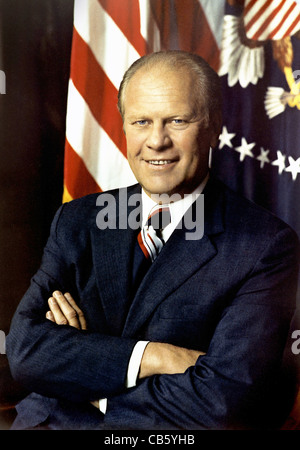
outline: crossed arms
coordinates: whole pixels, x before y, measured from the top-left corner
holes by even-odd
[[[170,344],[166,343],[150,342],[146,347],[142,357],[138,376],[139,380],[156,374],[167,374],[184,373],[189,366],[194,366],[199,356],[204,354],[204,352],[188,349]],[[46,314],[46,318],[59,325],[68,325],[76,328],[80,330],[87,330],[87,325],[86,320],[82,311],[75,302],[70,293],[63,294],[59,291],[55,291],[48,301],[50,310]],[[97,402],[93,402],[94,406],[98,406]]]

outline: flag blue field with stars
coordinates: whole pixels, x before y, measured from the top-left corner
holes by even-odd
[[[256,40],[246,35],[245,20],[243,7],[231,7],[227,4],[225,12],[221,56],[221,65],[219,73],[222,81],[224,102],[223,109],[223,127],[218,146],[212,153],[211,164],[211,171],[233,189],[253,201],[265,207],[285,221],[300,235],[300,32],[296,20],[295,32],[275,41],[271,39]]]

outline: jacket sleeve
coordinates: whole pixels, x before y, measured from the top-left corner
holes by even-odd
[[[72,221],[70,214],[66,214],[64,205],[58,210],[51,227],[50,236],[44,251],[41,267],[31,281],[31,285],[20,303],[12,320],[10,331],[7,337],[6,349],[12,376],[30,390],[49,397],[65,398],[72,401],[82,401],[93,400],[120,392],[124,388],[128,362],[136,340],[130,339],[124,339],[99,332],[84,332],[68,326],[59,326],[44,318],[48,309],[47,300],[55,289],[71,292],[74,275],[74,261],[69,261],[66,255],[70,254],[70,246],[74,245],[68,237],[68,230],[66,226],[60,226],[61,221],[65,224]]]
[[[280,378],[282,359],[290,324],[295,308],[295,297],[298,267],[298,244],[296,236],[288,228],[279,232],[266,247],[264,252],[254,267],[250,276],[245,280],[222,313],[206,355],[199,357],[195,366],[188,369],[184,374],[164,375],[156,375],[143,380],[135,387],[126,392],[108,399],[108,407],[104,421],[104,427],[134,428],[140,426],[141,428],[186,429],[259,428],[262,424],[265,428],[269,419],[271,426],[280,420]]]

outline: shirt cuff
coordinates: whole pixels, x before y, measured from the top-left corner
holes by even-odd
[[[130,388],[135,386],[137,380],[141,362],[144,351],[149,341],[138,341],[134,347],[129,361],[127,373],[126,384],[125,382],[126,388]],[[107,408],[107,398],[99,399],[99,410],[105,415]]]
[[[99,407],[100,413],[101,411],[104,415],[106,413],[107,407],[107,398],[104,398],[99,400]]]
[[[133,350],[129,361],[127,373],[126,386],[128,388],[134,387],[136,384],[137,379],[143,354],[146,347],[149,342],[150,341],[138,341]]]

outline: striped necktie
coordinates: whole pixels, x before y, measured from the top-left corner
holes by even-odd
[[[161,230],[166,227],[169,222],[170,224],[170,212],[168,207],[164,207],[160,205],[156,205],[151,211],[146,223],[139,233],[136,242],[134,249],[132,272],[132,280],[131,295],[134,296],[142,280],[164,244],[161,234]]]
[[[151,211],[148,217],[147,221],[145,225],[141,230],[138,236],[138,242],[141,249],[145,257],[153,262],[163,247],[164,243],[162,236],[162,230],[170,223],[171,219],[169,207],[161,205],[156,205]]]

